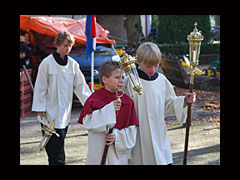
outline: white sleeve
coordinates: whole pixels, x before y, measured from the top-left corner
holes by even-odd
[[[113,131],[116,137],[115,140],[115,147],[117,156],[119,157],[123,154],[127,153],[127,150],[129,150],[134,147],[136,142],[136,138],[137,130],[135,125],[133,125],[126,128],[124,128],[120,130],[114,128]]]
[[[36,80],[34,89],[33,98],[32,111],[42,112],[46,112],[46,97],[48,86],[48,64],[43,62],[39,65],[38,72]]]
[[[116,116],[115,109],[112,101],[111,103],[110,103],[106,105],[102,108],[98,110],[93,111],[92,114],[87,114],[83,119],[83,125],[87,130],[91,130],[93,132],[104,132],[106,131],[106,127],[111,128],[116,124]]]
[[[184,123],[186,121],[187,115],[187,106],[185,106],[184,101],[184,96],[176,96],[176,95],[172,86],[170,82],[166,79],[166,91],[165,108],[165,113],[171,114],[176,116],[178,122],[180,123]]]
[[[87,84],[86,83],[84,75],[82,73],[79,68],[78,64],[75,64],[74,68],[75,72],[74,82],[74,86],[73,90],[76,95],[80,101],[83,106],[84,104],[87,99],[91,94],[91,92]]]

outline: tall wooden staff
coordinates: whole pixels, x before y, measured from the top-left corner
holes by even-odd
[[[189,48],[190,62],[190,66],[192,70],[190,79],[189,92],[191,93],[193,92],[194,76],[195,71],[199,61],[199,57],[200,51],[201,42],[203,39],[203,37],[201,31],[198,31],[197,27],[197,23],[195,21],[193,32],[191,32],[191,34],[187,36],[187,40],[189,41]],[[188,109],[187,116],[188,114],[186,125],[185,144],[184,150],[184,154],[183,165],[186,165],[187,163],[188,142],[189,138],[189,131],[191,124],[191,104],[188,104]]]

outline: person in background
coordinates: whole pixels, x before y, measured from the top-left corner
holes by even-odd
[[[45,148],[48,156],[49,165],[65,165],[65,159],[64,142],[68,128],[71,113],[72,105],[73,93],[75,93],[83,106],[88,97],[91,93],[83,75],[79,68],[78,63],[72,58],[68,56],[75,42],[74,37],[68,31],[64,31],[57,34],[54,43],[57,48],[56,52],[47,56],[41,63],[39,67],[34,90],[33,98],[32,111],[37,112],[40,117],[39,119],[42,124],[48,126],[55,120],[55,130],[61,137],[57,137],[54,133],[51,137]]]
[[[20,69],[24,68],[21,66],[24,65],[25,65],[27,69],[30,69],[31,68],[30,59],[30,54],[32,49],[29,47],[25,41],[25,36],[21,35],[20,36]]]

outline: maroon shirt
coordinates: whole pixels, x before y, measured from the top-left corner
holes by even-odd
[[[80,115],[78,122],[82,124],[82,121],[85,115],[90,114],[94,111],[102,108],[113,101],[116,100],[116,94],[106,90],[107,89],[102,88],[97,90],[90,96],[89,97],[85,103]],[[120,109],[117,114],[116,123],[114,127],[120,130],[121,129],[129,127],[127,126],[135,125],[139,125],[136,114],[133,100],[125,94],[121,97],[122,104]],[[123,93],[119,90],[118,95],[120,95]]]

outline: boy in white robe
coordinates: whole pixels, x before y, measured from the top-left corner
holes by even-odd
[[[88,131],[88,151],[86,163],[88,165],[100,165],[102,158],[105,145],[109,145],[109,146],[106,158],[105,165],[127,165],[129,157],[129,152],[135,144],[136,140],[136,126],[138,126],[138,122],[136,116],[135,108],[132,99],[125,94],[121,97],[121,101],[117,100],[116,93],[116,87],[122,88],[123,82],[121,71],[119,64],[115,61],[106,61],[100,66],[99,71],[99,77],[101,84],[105,87],[95,91],[87,100],[81,112],[78,122],[83,124]],[[113,128],[113,132],[109,134],[106,134],[108,129]],[[118,95],[121,96],[122,92],[118,90]]]
[[[129,164],[136,165],[165,165],[173,163],[170,143],[164,118],[166,113],[175,115],[179,123],[182,123],[186,121],[187,111],[187,103],[191,103],[195,101],[195,93],[187,93],[186,96],[176,96],[173,87],[166,77],[162,74],[157,72],[160,63],[161,53],[157,45],[151,42],[147,42],[140,45],[136,53],[138,66],[137,69],[143,87],[142,91],[142,95],[139,95],[130,88],[127,88],[126,94],[128,94],[133,100],[135,104],[137,116],[139,123],[139,127],[137,133],[137,137],[136,144],[132,151],[132,155]]]
[[[82,104],[83,104],[91,93],[85,81],[85,79],[81,71],[80,71],[78,63],[73,59],[71,57],[67,56],[71,50],[72,47],[75,42],[74,38],[69,32],[63,31],[58,34],[55,38],[54,44],[56,45],[57,49],[53,54],[51,54],[44,59],[39,66],[35,86],[33,97],[32,111],[36,111],[41,118],[39,119],[44,119],[46,121],[41,121],[41,123],[48,126],[55,120],[55,130],[61,137],[57,137],[54,133],[51,137],[48,143],[45,148],[48,156],[49,165],[64,165],[65,163],[64,141],[67,131],[70,118],[72,105],[73,93],[74,92]]]

